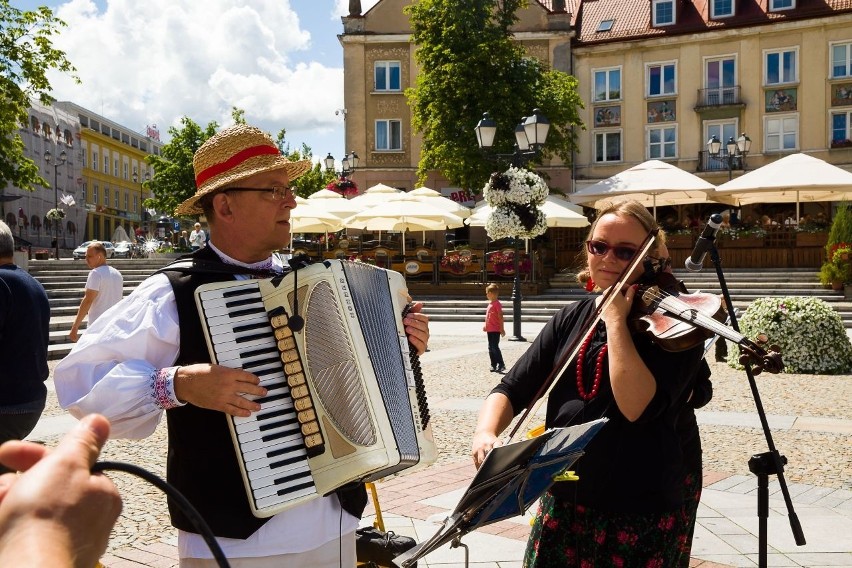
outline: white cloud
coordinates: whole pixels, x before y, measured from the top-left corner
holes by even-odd
[[[71,0],[56,9],[57,15],[69,24],[55,40],[55,46],[65,52],[78,71],[82,84],[76,85],[66,75],[50,74],[54,97],[72,101],[140,132],[149,124],[158,124],[162,135],[185,114],[203,126],[212,120],[228,125],[233,105],[245,110],[247,121],[274,133],[286,127],[290,141],[302,142],[289,134],[300,132],[327,132],[341,126],[333,111],[343,106],[343,70],[316,63],[293,63],[291,55],[310,49],[311,34],[302,27],[288,0],[253,0],[249,3],[239,0],[109,0],[102,11],[92,0]]]

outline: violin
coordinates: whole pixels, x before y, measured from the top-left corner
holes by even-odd
[[[718,335],[737,344],[741,350],[739,361],[742,365],[751,364],[755,375],[765,370],[771,373],[779,373],[784,369],[779,346],[767,346],[768,338],[762,333],[753,341],[724,324],[727,314],[722,304],[720,296],[707,293],[688,293],[683,285],[671,273],[646,270],[645,276],[640,280],[639,289],[634,299],[629,320],[632,329],[636,332],[649,334],[657,345],[668,351],[681,351],[695,347],[714,335]]]

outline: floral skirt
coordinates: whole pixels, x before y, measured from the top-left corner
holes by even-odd
[[[700,499],[702,491],[702,471],[700,470],[685,474],[683,486],[683,504],[681,513],[682,517],[683,531],[680,537],[682,541],[681,548],[681,557],[679,565],[680,568],[689,568],[694,531]]]
[[[685,540],[684,510],[661,513],[649,513],[641,514],[604,512],[556,500],[549,491],[542,498],[526,549],[524,560],[524,567],[546,568],[550,567],[571,568],[667,568],[680,566]]]

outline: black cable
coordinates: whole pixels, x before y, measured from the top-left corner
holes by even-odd
[[[104,461],[96,462],[92,468],[93,473],[115,470],[135,475],[150,483],[165,493],[176,502],[177,506],[181,509],[204,539],[220,568],[230,568],[230,565],[212,531],[205,521],[193,506],[178,490],[156,475],[138,466],[129,463]]]

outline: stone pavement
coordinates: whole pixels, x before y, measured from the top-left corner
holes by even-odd
[[[828,396],[827,405],[841,408],[840,417],[811,413],[786,404],[781,393],[772,392],[772,381],[760,386],[771,391],[764,399],[781,405],[766,409],[773,436],[786,440],[785,435],[827,439],[832,451],[841,453],[824,487],[807,483],[809,471],[818,471],[823,463],[804,463],[800,456],[790,460],[807,471],[792,483],[789,468],[786,477],[793,504],[808,543],[800,548],[794,543],[777,478],[770,477],[770,512],[768,522],[768,566],[852,567],[852,439],[852,421],[846,400],[852,376],[837,377],[843,389]],[[698,515],[691,565],[706,568],[724,566],[757,567],[758,539],[756,478],[746,472],[720,471],[707,464],[714,456],[706,447],[704,489]],[[439,442],[442,452],[446,446],[451,455],[426,469],[389,478],[378,483],[379,502],[386,528],[422,541],[432,536],[448,513],[454,508],[473,475],[472,463],[463,455],[470,438],[464,425],[459,425],[453,440]],[[421,359],[425,369],[441,374],[452,368],[456,381],[467,374],[466,366],[475,355],[481,367],[485,344],[480,324],[459,322],[433,322],[432,329],[434,348]],[[469,566],[477,568],[520,567],[529,527],[530,511],[526,516],[496,523],[463,537],[463,543],[469,546]],[[177,567],[176,539],[172,528],[161,526],[155,540],[111,547],[102,562],[108,568]],[[724,444],[717,443],[719,453],[742,444],[759,427],[754,412],[728,410],[728,395],[717,387],[719,406],[697,412],[703,435],[715,442],[716,428],[725,430]],[[444,415],[457,422],[462,413],[473,421],[483,398],[440,389],[430,392],[430,407],[437,419]],[[445,546],[418,561],[419,567],[452,568],[464,566],[464,549]],[[62,433],[73,420],[60,413],[44,417],[30,439],[52,439]],[[509,364],[526,347],[523,343],[502,343]],[[523,331],[529,340],[537,334],[542,324],[524,324]],[[783,455],[797,450],[788,442],[776,444]],[[373,523],[373,509],[370,505],[361,526]]]

